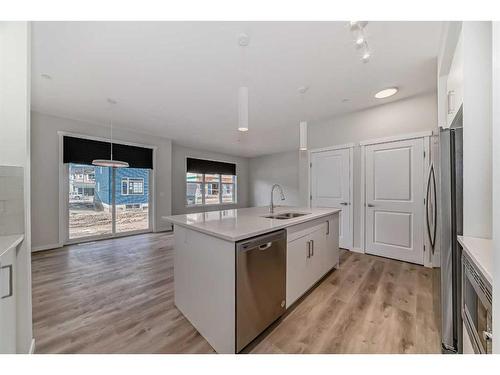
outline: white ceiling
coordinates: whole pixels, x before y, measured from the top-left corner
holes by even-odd
[[[298,123],[303,117],[313,124],[336,115],[435,90],[436,82],[435,68],[442,22],[369,22],[366,31],[372,57],[368,65],[360,62],[360,52],[355,49],[348,22],[34,22],[32,45],[32,108],[41,112],[104,124],[108,119],[108,96],[118,102],[114,109],[114,126],[166,137],[187,146],[244,156],[254,156],[298,148]],[[245,135],[237,131],[237,89],[243,85],[249,86],[250,116],[250,130]],[[400,86],[400,92],[392,98],[381,101],[373,98],[374,92],[389,86]],[[236,42],[241,31],[250,35],[250,45],[243,50]],[[303,104],[296,89],[305,85],[310,86]],[[51,75],[51,80],[41,78],[42,74]]]

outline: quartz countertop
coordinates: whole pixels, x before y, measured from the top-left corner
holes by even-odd
[[[14,247],[18,246],[22,241],[24,239],[24,235],[22,234],[16,234],[14,235],[6,235],[0,236],[0,256],[2,255]]]
[[[462,246],[464,251],[466,252],[479,270],[484,276],[491,286],[493,282],[493,241],[489,239],[478,238],[474,237],[462,236],[458,236],[458,240]]]
[[[307,215],[285,220],[273,219],[262,217],[269,215],[269,207],[255,207],[195,213],[161,217],[165,220],[173,224],[188,228],[226,240],[234,242],[251,237],[305,222],[338,213],[341,209],[325,208],[311,208],[280,206],[275,208],[274,214],[289,212],[298,213],[307,213]]]

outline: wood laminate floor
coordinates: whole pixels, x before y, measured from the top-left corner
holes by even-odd
[[[37,353],[213,353],[212,348],[174,306],[173,253],[173,236],[169,234],[148,234],[66,247],[32,254],[33,287],[33,319]],[[440,336],[434,317],[432,283],[432,271],[420,266],[373,256],[342,251],[340,269],[331,273],[288,314],[268,330],[244,351],[254,353],[440,353]]]

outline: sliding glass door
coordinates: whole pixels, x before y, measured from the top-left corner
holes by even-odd
[[[140,168],[121,168],[115,170],[114,183],[116,216],[115,214],[115,229],[116,233],[121,233],[139,231],[144,231],[149,229],[149,170]]]
[[[67,237],[68,242],[77,242],[92,239],[96,239],[149,231],[151,227],[150,208],[150,170],[142,168],[125,168],[115,169],[107,167],[97,167],[92,165],[68,163],[68,214]]]

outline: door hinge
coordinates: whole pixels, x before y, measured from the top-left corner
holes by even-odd
[[[310,195],[310,200],[312,200],[312,195]]]
[[[312,168],[312,161],[310,164],[310,168]]]

